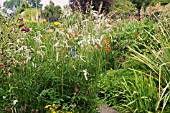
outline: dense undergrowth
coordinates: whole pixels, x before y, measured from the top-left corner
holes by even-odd
[[[116,21],[93,12],[89,15],[85,15],[75,12],[68,15],[58,22],[50,23],[45,20],[38,22],[35,20],[30,21],[18,17],[10,18],[1,17],[0,20],[0,90],[0,112],[4,113],[8,112],[19,113],[28,113],[38,111],[42,113],[47,112],[56,112],[93,113],[97,112],[97,109],[102,102],[105,102],[122,113],[129,112],[143,113],[146,112],[159,112],[166,113],[170,112],[169,103],[170,91],[169,64],[170,56],[169,49],[170,27],[169,18],[162,19],[155,23],[152,19],[146,18],[140,21],[133,19]]]

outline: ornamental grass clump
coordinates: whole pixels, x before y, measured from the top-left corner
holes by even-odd
[[[162,112],[160,113],[166,112],[168,113],[170,108],[170,86],[170,78],[169,74],[170,74],[169,70],[170,60],[170,55],[169,51],[170,51],[169,45],[170,45],[169,39],[170,35],[170,31],[169,27],[170,27],[169,19],[165,19],[163,20],[159,20],[158,24],[154,24],[159,27],[156,29],[155,27],[156,34],[151,34],[150,32],[146,31],[148,34],[152,36],[155,42],[154,44],[147,45],[144,43],[140,43],[145,49],[147,52],[144,53],[134,48],[135,49],[129,48],[133,53],[131,57],[135,60],[142,63],[147,66],[150,71],[151,71],[151,75],[154,81],[157,83],[156,86],[158,90],[158,91],[154,93],[158,93],[158,100],[155,104],[154,110],[157,112]],[[148,75],[147,73],[146,75]]]

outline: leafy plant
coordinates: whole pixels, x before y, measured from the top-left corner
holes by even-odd
[[[169,85],[170,81],[169,72],[169,54],[170,56],[169,49],[169,26],[168,28],[169,24],[168,22],[167,25],[164,26],[164,25],[167,21],[165,20],[163,21],[159,21],[159,25],[158,23],[159,29],[157,29],[157,30],[161,31],[156,34],[151,34],[149,31],[148,34],[150,34],[152,36],[157,44],[152,44],[149,46],[145,44],[142,43],[142,44],[148,52],[146,53],[141,52],[130,48],[134,54],[132,55],[134,60],[136,60],[148,66],[149,69],[152,70],[153,74],[152,74],[155,81],[156,82],[158,83],[157,86],[159,90],[159,100],[157,103],[156,111],[157,110],[161,110],[161,112],[167,112],[169,108],[168,109],[169,103],[170,92]]]

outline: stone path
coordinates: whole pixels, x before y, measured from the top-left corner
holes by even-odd
[[[111,108],[106,104],[104,105],[99,109],[99,113],[119,113],[119,112]]]

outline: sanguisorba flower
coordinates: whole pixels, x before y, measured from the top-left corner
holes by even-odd
[[[21,31],[29,32],[30,30],[30,28],[24,27],[26,28],[22,28]]]
[[[18,18],[18,20],[23,21],[23,18]]]
[[[59,25],[62,23],[58,22],[54,22],[54,25],[58,26]]]
[[[11,113],[11,110],[9,109],[6,111],[9,113]]]
[[[24,26],[24,24],[19,24],[19,26],[18,24],[19,28]]]
[[[4,64],[0,63],[0,67],[6,66]]]
[[[125,59],[121,59],[120,62],[126,62],[126,60]]]

